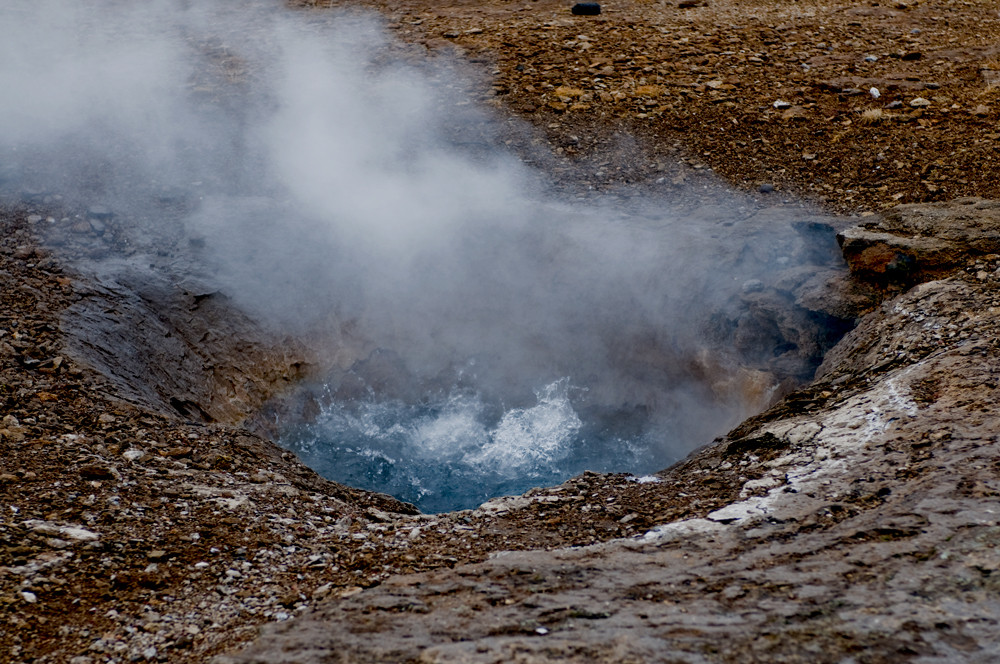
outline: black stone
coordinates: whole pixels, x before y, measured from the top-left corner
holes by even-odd
[[[570,12],[575,15],[599,15],[601,12],[601,8],[598,3],[588,2],[583,3],[578,3],[573,6]]]

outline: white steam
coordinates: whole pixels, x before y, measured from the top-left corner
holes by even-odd
[[[268,323],[325,338],[336,364],[330,390],[348,399],[380,381],[380,390],[407,401],[466,382],[509,412],[490,440],[523,439],[530,428],[540,446],[527,455],[557,448],[565,431],[545,430],[545,421],[566,422],[565,399],[535,399],[536,391],[561,379],[586,390],[585,408],[641,408],[675,437],[664,444],[679,453],[705,441],[761,403],[766,386],[744,380],[704,334],[704,324],[712,313],[728,312],[746,280],[758,278],[800,249],[786,226],[756,237],[753,247],[723,241],[751,217],[734,198],[708,210],[682,212],[662,201],[570,204],[543,195],[542,177],[495,147],[489,115],[471,108],[448,83],[461,77],[456,63],[398,61],[373,21],[291,12],[276,4],[250,2],[6,0],[0,8],[0,173],[9,192],[32,183],[84,206],[96,202],[113,207],[121,224],[178,225],[197,243],[202,278]],[[157,216],[156,205],[166,192],[185,200],[185,213]],[[377,348],[393,352],[394,359],[382,367],[368,356]],[[449,421],[449,432],[475,424]]]

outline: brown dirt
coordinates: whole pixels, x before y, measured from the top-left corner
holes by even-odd
[[[492,77],[482,99],[528,120],[546,134],[554,149],[568,159],[580,184],[599,187],[660,181],[661,188],[682,189],[691,169],[715,172],[739,188],[754,190],[765,183],[841,212],[879,211],[900,203],[934,201],[972,195],[993,198],[1000,196],[996,151],[1000,141],[1000,17],[994,4],[985,0],[959,3],[926,1],[878,2],[715,0],[688,3],[623,0],[603,4],[600,16],[571,16],[569,2],[546,0],[503,2],[496,0],[442,3],[413,0],[339,3],[315,0],[313,6],[370,6],[382,11],[395,37],[438,51],[456,50],[478,64]],[[919,97],[930,102],[928,106],[912,106]],[[868,92],[874,86],[881,94],[876,100]]]

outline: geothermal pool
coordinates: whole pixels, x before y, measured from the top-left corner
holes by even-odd
[[[538,388],[533,401],[517,407],[486,399],[479,393],[459,389],[426,398],[417,403],[369,398],[348,402],[332,402],[324,406],[313,422],[296,426],[285,432],[279,441],[325,477],[356,487],[387,493],[414,504],[426,513],[473,508],[495,496],[520,494],[533,487],[556,484],[585,470],[642,473],[658,471],[677,459],[659,441],[664,432],[651,430],[648,415],[641,408],[602,417],[588,411],[585,389],[574,386],[568,377]]]
[[[10,187],[58,192],[68,207],[99,204],[115,214],[116,233],[100,232],[103,275],[164,270],[164,281],[194,298],[216,296],[272,333],[308,340],[330,356],[331,375],[307,387],[309,412],[291,410],[267,422],[279,441],[331,480],[395,495],[429,512],[474,506],[490,498],[560,481],[584,470],[646,473],[663,468],[767,404],[773,388],[807,380],[846,324],[825,285],[844,272],[832,226],[805,208],[735,192],[703,175],[683,192],[660,180],[600,193],[581,179],[568,194],[529,158],[545,143],[539,131],[472,103],[463,63],[442,55],[419,62],[393,55],[392,42],[376,20],[338,15],[289,14],[269,0],[235,17],[227,3],[168,2],[125,8],[112,1],[79,6],[18,0],[16,21],[0,24],[0,53],[17,66],[0,68],[6,98],[0,101],[0,158]],[[173,404],[184,399],[110,352],[106,369],[149,384],[144,391]],[[399,358],[379,368],[384,348]]]

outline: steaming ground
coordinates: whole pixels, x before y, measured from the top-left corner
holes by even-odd
[[[431,510],[470,506],[491,496],[558,481],[584,469],[647,472],[667,465],[766,404],[779,380],[808,378],[826,343],[801,331],[828,324],[816,311],[779,312],[766,293],[795,304],[794,290],[833,260],[834,251],[818,254],[793,214],[775,219],[734,194],[693,206],[653,198],[565,201],[548,193],[544,177],[498,147],[499,125],[463,98],[461,72],[454,62],[403,63],[371,19],[280,16],[264,3],[246,3],[235,20],[231,5],[171,2],[124,8],[117,3],[13,2],[0,13],[0,143],[0,172],[6,192],[58,197],[72,207],[107,206],[137,229],[131,259],[156,251],[156,234],[184,233],[195,257],[182,267],[186,287],[222,294],[276,329],[306,336],[327,350],[327,371],[297,397],[299,405],[276,408],[279,437],[329,477],[396,494]]]

